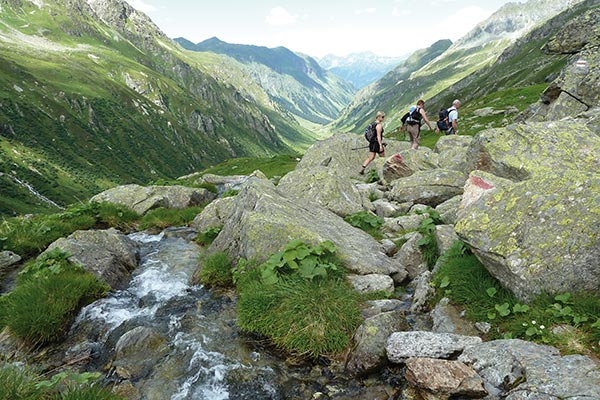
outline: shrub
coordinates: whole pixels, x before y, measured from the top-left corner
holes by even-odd
[[[378,182],[380,178],[376,169],[370,169],[367,174],[365,180],[367,183],[371,183]]]
[[[383,238],[383,234],[381,233],[380,228],[384,224],[384,219],[368,211],[361,211],[351,215],[344,218],[344,220],[353,226],[363,230],[368,233],[376,239],[379,240]]]
[[[331,353],[340,353],[348,347],[353,333],[362,320],[359,308],[360,297],[345,280],[341,265],[332,266],[339,262],[334,258],[335,248],[330,241],[314,247],[299,241],[292,241],[283,251],[272,256],[269,261],[253,269],[246,269],[238,275],[238,288],[240,295],[238,306],[238,323],[242,330],[259,334],[269,338],[277,346],[292,353],[313,357]],[[306,265],[302,266],[302,260],[309,260]],[[251,264],[243,263],[246,267]]]
[[[232,285],[232,280],[231,263],[226,253],[222,252],[216,252],[216,253],[206,256],[201,261],[202,267],[198,277],[198,281],[203,284],[209,286],[222,286],[224,287]]]
[[[427,219],[422,220],[417,230],[423,235],[423,238],[418,241],[417,245],[421,248],[424,260],[429,267],[433,267],[437,261],[439,249],[438,251],[437,241],[435,237],[435,226],[439,224],[443,223],[438,212],[428,206],[427,211],[417,212],[419,214],[427,213],[429,215]]]
[[[190,207],[182,209],[161,208],[163,207],[151,210],[143,216],[140,222],[140,228],[143,230],[153,228],[159,229],[161,230],[171,226],[185,226],[190,224],[198,214],[202,211],[203,207]]]
[[[4,316],[4,322],[16,336],[32,344],[42,344],[58,340],[64,335],[77,311],[83,306],[105,295],[110,288],[84,269],[69,262],[66,255],[58,250],[39,260],[29,263],[20,275],[18,284],[14,291],[4,296],[1,304],[4,309],[0,314]]]

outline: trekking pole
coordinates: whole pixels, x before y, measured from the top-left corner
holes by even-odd
[[[356,150],[360,149],[369,148],[369,145],[368,145],[361,147],[356,147],[350,149],[352,150]]]

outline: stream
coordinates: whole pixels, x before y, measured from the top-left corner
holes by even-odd
[[[129,236],[140,245],[140,263],[133,275],[129,286],[89,305],[82,310],[71,330],[70,352],[77,353],[83,346],[91,349],[91,362],[86,369],[108,372],[107,380],[117,385],[126,385],[139,399],[160,400],[185,400],[268,399],[355,398],[384,399],[392,398],[393,387],[400,383],[392,372],[387,379],[380,376],[362,381],[348,378],[334,371],[326,360],[315,365],[299,365],[278,357],[276,350],[269,348],[267,344],[239,333],[236,324],[236,302],[234,293],[212,291],[200,285],[190,286],[188,282],[197,265],[200,248],[187,237],[183,229],[177,234],[157,234],[136,233]],[[122,350],[120,355],[115,349],[125,333],[141,329],[165,340],[158,346],[136,347],[143,339],[129,341],[137,352]]]

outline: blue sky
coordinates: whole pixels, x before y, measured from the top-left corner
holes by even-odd
[[[454,41],[465,34],[508,1],[500,0],[430,0],[409,1],[405,0],[304,0],[300,1],[256,0],[247,2],[164,0],[126,0],[130,5],[145,13],[170,37],[183,37],[196,43],[215,36],[225,42],[273,47],[281,46],[316,57],[332,54],[343,56],[355,52],[370,51],[383,56],[400,56],[428,46],[437,40],[448,38]]]

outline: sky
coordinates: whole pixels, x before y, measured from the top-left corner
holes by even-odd
[[[457,40],[509,1],[499,0],[303,0],[296,1],[268,0],[240,1],[236,2],[213,0],[126,0],[130,5],[148,15],[158,27],[171,38],[183,37],[195,43],[214,37],[229,43],[274,47],[283,46],[293,51],[320,58],[328,54],[343,56],[353,53],[369,51],[381,56],[402,56],[428,46],[440,39]]]

